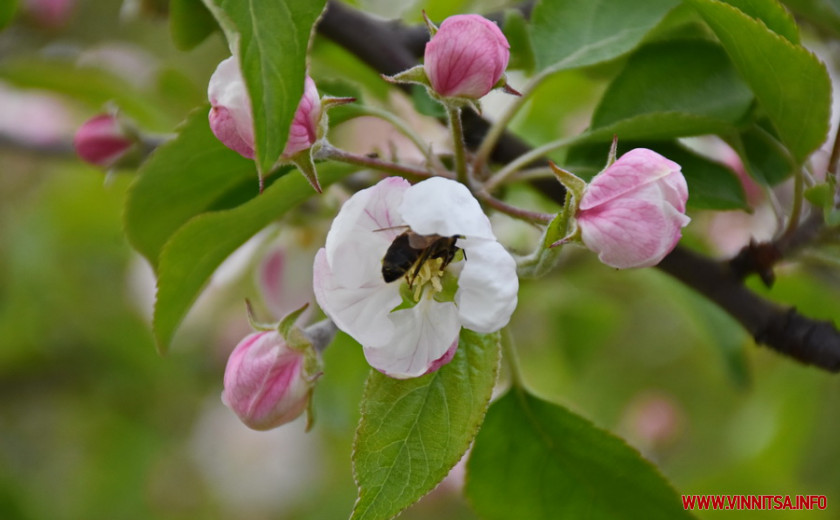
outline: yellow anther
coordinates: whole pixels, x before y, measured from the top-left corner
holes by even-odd
[[[442,291],[443,287],[441,282],[441,278],[444,272],[441,268],[444,259],[437,258],[428,260],[422,264],[414,280],[414,300],[419,301],[428,285],[431,290],[426,293],[429,298]]]

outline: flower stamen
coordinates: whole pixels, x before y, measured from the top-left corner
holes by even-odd
[[[433,258],[425,261],[421,266],[414,280],[414,299],[417,303],[429,285],[431,290],[425,293],[428,299],[443,290],[441,279],[444,273],[443,266],[444,259],[440,258]]]

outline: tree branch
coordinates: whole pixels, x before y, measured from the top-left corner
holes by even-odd
[[[783,307],[769,301],[749,290],[727,264],[710,259],[682,247],[678,247],[659,264],[659,268],[705,296],[735,318],[759,343],[802,362],[834,372],[840,371],[840,333],[832,323],[814,320],[798,313],[795,309]],[[329,0],[327,9],[317,29],[321,34],[346,48],[380,73],[391,75],[414,66],[423,52],[428,35],[423,27],[408,28],[400,23],[380,21],[335,0]],[[530,147],[507,131],[500,140],[491,157],[494,162],[507,163],[528,152]],[[479,145],[489,126],[485,120],[471,111],[464,111],[464,132],[467,145],[473,149]],[[562,204],[566,193],[554,179],[533,180],[531,184],[548,196]]]

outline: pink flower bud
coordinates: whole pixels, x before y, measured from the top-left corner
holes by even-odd
[[[679,165],[650,150],[639,148],[628,152],[595,177],[587,187],[581,199],[576,218],[584,245],[598,254],[601,262],[616,268],[646,267],[655,265],[674,248],[681,236],[681,230],[690,220],[685,214],[685,206],[688,196],[687,186]]]
[[[489,92],[501,78],[508,64],[510,54],[508,41],[496,24],[479,15],[457,15],[445,19],[437,32],[426,45],[424,59],[424,69],[434,91],[444,97],[461,97],[475,99],[481,98]]]
[[[209,116],[210,127],[216,137],[229,148],[250,159],[254,159],[254,125],[250,101],[237,58],[232,56],[220,63],[210,79],[208,90],[208,95],[211,105]],[[310,77],[306,75],[303,95],[297,107],[283,155],[286,159],[312,146],[317,137],[317,131],[321,116],[321,103],[315,83]]]
[[[216,137],[227,147],[250,159],[254,158],[254,126],[249,96],[240,70],[238,61],[234,55],[219,64],[210,79],[208,87],[208,96],[211,106],[209,117],[210,128]]]
[[[80,127],[74,136],[74,146],[78,155],[87,162],[105,168],[113,166],[133,145],[134,141],[126,135],[116,118],[111,115],[103,114],[91,118]]]
[[[319,374],[308,374],[306,368],[307,352],[290,347],[277,331],[265,331],[251,334],[242,340],[230,355],[225,371],[222,398],[223,403],[234,411],[244,424],[255,430],[267,430],[294,420],[306,409],[315,380]]]
[[[315,83],[310,77],[306,75],[303,95],[297,107],[283,154],[287,158],[311,147],[316,142],[318,126],[321,118],[321,101]]]

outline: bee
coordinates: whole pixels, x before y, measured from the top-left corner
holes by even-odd
[[[387,284],[405,276],[411,288],[423,265],[427,260],[438,259],[443,260],[440,267],[441,271],[451,263],[459,249],[455,244],[459,236],[421,235],[409,230],[407,230],[395,238],[387,250],[382,260],[382,276]]]

